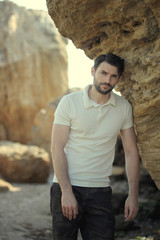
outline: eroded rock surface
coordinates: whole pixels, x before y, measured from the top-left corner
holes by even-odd
[[[159,149],[160,143],[160,82],[159,78],[160,48],[160,0],[154,0],[126,1],[96,0],[72,0],[68,1],[64,0],[47,0],[48,9],[49,13],[62,35],[71,39],[76,46],[83,49],[88,57],[93,58],[102,53],[112,52],[121,56],[126,60],[126,67],[124,77],[119,83],[117,89],[132,103],[134,112],[135,127],[137,132],[140,153],[144,164],[160,190],[160,153]]]
[[[1,31],[0,36],[0,140],[9,140],[24,143],[26,143],[31,140],[31,130],[33,123],[35,114],[50,101],[53,100],[64,93],[68,89],[67,66],[66,40],[60,35],[55,27],[53,22],[47,12],[28,9],[20,7],[9,1],[0,2],[0,27]]]
[[[1,141],[0,144],[0,173],[6,180],[10,182],[25,183],[44,183],[47,181],[49,174],[50,165],[50,161],[48,153],[43,149],[40,148],[36,146],[29,146],[17,143],[15,143],[7,141]]]

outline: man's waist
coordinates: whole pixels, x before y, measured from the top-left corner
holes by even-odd
[[[70,181],[71,185],[75,186],[84,187],[97,187],[95,188],[100,187],[109,187],[110,185],[110,181],[109,177],[105,177],[104,179],[100,178],[99,180],[98,178],[92,179],[84,179],[86,178],[81,179],[77,179],[70,177]],[[56,175],[54,175],[53,182],[57,182],[58,184],[58,181],[56,177]]]

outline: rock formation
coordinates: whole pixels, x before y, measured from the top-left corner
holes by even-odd
[[[44,183],[47,181],[49,174],[50,165],[50,161],[48,153],[43,149],[38,148],[40,147],[35,146],[31,146],[23,145],[19,143],[15,143],[7,141],[1,141],[0,144],[0,174],[8,181],[20,183]]]
[[[31,128],[33,124],[35,114],[48,103],[46,102],[53,100],[64,93],[68,89],[67,68],[67,62],[66,45],[67,41],[59,34],[47,12],[28,9],[20,7],[9,1],[5,1],[0,3],[0,27],[1,31],[0,36],[0,140],[8,140],[17,141],[23,143],[30,141],[31,135]]]
[[[125,73],[118,85],[117,89],[131,102],[133,106],[135,125],[141,157],[145,166],[148,170],[160,190],[160,153],[159,149],[160,143],[160,82],[159,78],[160,48],[160,0],[134,0],[130,1],[92,0],[72,0],[68,1],[64,0],[47,0],[48,11],[62,35],[71,39],[77,48],[81,48],[85,51],[86,55],[92,59],[101,53],[112,52],[119,55],[125,59],[126,63]]]

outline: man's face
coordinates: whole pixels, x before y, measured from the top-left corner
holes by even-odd
[[[106,62],[102,62],[95,71],[94,67],[92,67],[91,71],[93,78],[94,76],[94,80],[93,84],[97,91],[102,94],[104,95],[110,93],[116,85],[118,83],[119,79],[118,71],[117,67],[113,66]]]

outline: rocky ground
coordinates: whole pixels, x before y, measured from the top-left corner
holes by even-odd
[[[16,191],[0,193],[0,240],[15,240],[48,239],[50,239],[45,237],[51,234],[50,230],[51,228],[51,219],[49,205],[49,192],[50,184],[17,184],[15,185],[18,189]]]
[[[0,195],[0,240],[52,240],[51,225],[51,219],[49,203],[49,195],[50,191],[51,181],[49,183],[43,184],[14,184],[15,189],[12,189],[15,191],[1,192]],[[133,222],[126,226],[123,221],[123,216],[120,212],[116,217],[118,222],[117,226],[116,235],[116,240],[160,240],[160,216],[159,218],[160,210],[160,206],[159,202],[160,198],[159,191],[154,189],[156,187],[149,185],[151,186],[146,186],[148,193],[145,193],[145,189],[141,190],[140,197],[140,213],[137,219]],[[147,198],[149,192],[151,198]],[[80,235],[78,240],[82,240],[81,239]],[[120,186],[121,184],[117,184]]]

